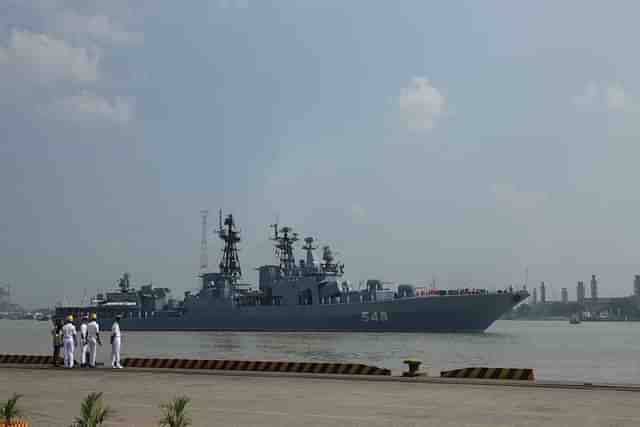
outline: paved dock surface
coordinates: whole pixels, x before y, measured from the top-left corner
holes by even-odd
[[[202,375],[181,373],[98,370],[80,370],[0,368],[0,402],[14,392],[25,394],[20,403],[28,413],[32,427],[69,425],[79,410],[80,402],[89,392],[104,391],[105,402],[117,412],[107,426],[155,426],[160,416],[159,404],[177,395],[187,395],[192,399],[191,413],[195,426],[496,426],[640,426],[640,392],[457,384],[409,383],[405,382],[240,375]]]

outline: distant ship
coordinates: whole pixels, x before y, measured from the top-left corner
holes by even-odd
[[[526,290],[518,291],[511,289],[494,292],[478,289],[439,290],[400,285],[395,289],[387,289],[381,280],[368,280],[364,289],[356,289],[343,278],[344,264],[337,263],[330,246],[322,247],[322,261],[316,261],[314,239],[310,237],[304,239],[305,258],[296,263],[294,255],[294,246],[300,237],[290,228],[272,224],[275,251],[279,264],[259,266],[259,283],[257,288],[241,282],[242,272],[238,254],[238,245],[241,240],[232,215],[226,216],[223,222],[221,214],[217,234],[224,244],[218,273],[201,273],[202,284],[198,294],[185,293],[184,301],[167,300],[168,289],[157,289],[148,284],[137,291],[132,288],[127,274],[118,282],[119,291],[102,295],[88,306],[56,307],[56,318],[72,314],[79,316],[91,312],[97,313],[101,322],[109,326],[116,314],[122,315],[121,325],[124,330],[223,331],[358,331],[381,332],[481,332],[492,326],[493,322],[529,296]]]

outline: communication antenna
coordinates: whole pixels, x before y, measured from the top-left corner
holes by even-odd
[[[209,210],[201,210],[202,225],[201,236],[201,242],[200,265],[200,269],[205,271],[208,267],[208,257],[207,234],[207,221]]]
[[[548,293],[551,297],[552,298],[546,298],[549,300],[558,300],[558,297],[556,289],[553,286],[552,282],[550,281],[548,281],[547,287]]]

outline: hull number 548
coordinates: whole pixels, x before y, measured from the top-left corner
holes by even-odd
[[[388,313],[386,312],[362,312],[361,315],[361,320],[364,322],[384,322],[388,321]]]

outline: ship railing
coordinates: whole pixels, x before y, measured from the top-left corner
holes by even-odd
[[[415,297],[432,297],[455,296],[473,296],[497,294],[513,294],[515,290],[511,287],[503,290],[491,291],[484,289],[471,288],[455,289],[444,290],[436,289],[424,289],[417,288],[415,291]]]

